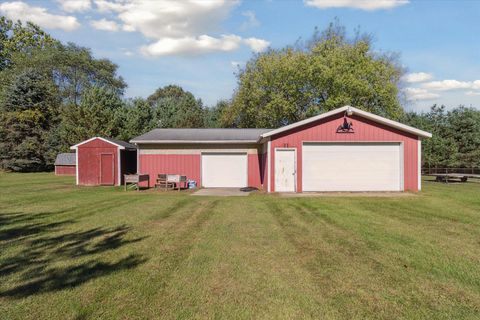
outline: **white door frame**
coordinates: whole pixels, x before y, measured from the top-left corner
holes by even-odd
[[[398,144],[400,148],[399,170],[400,178],[400,191],[405,191],[404,182],[405,175],[404,172],[404,141],[368,141],[362,140],[360,141],[302,141],[302,151],[303,153],[303,146],[307,144],[363,144]],[[305,157],[304,158],[302,153],[302,191],[303,191],[304,171],[303,169]]]
[[[274,173],[274,182],[275,180],[275,175],[277,154],[277,150],[288,151],[293,151],[294,153],[294,191],[292,192],[297,192],[297,148],[295,147],[275,147],[274,150],[275,154],[274,169],[275,169],[273,173]],[[276,192],[277,187],[278,186],[274,185],[274,190],[272,191]]]
[[[200,178],[201,184],[200,182],[200,187],[203,188],[204,181],[203,180],[203,155],[216,154],[228,154],[245,155],[246,157],[246,184],[245,184],[248,188],[248,181],[249,175],[248,177],[249,171],[248,156],[248,152],[237,151],[231,150],[226,150],[225,152],[221,151],[201,151],[200,154]]]

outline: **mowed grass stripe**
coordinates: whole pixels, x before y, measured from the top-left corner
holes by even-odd
[[[152,191],[124,192],[120,187],[74,187],[74,179],[43,174],[0,174],[0,225],[0,315],[5,319],[265,319],[477,319],[480,311],[479,274],[480,240],[480,183],[450,184],[425,183],[423,192],[418,195],[403,197],[288,198],[259,194],[243,198],[192,197],[185,193]]]

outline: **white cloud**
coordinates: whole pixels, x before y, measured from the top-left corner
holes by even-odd
[[[141,48],[143,54],[151,56],[159,56],[179,54],[186,55],[194,55],[215,52],[226,52],[239,49],[242,45],[246,45],[256,52],[264,50],[270,44],[266,40],[254,38],[245,39],[237,35],[229,34],[214,36],[210,33],[217,33],[220,29],[221,23],[228,17],[231,11],[240,2],[236,0],[186,0],[182,1],[168,0],[127,0],[121,1],[95,0],[98,11],[114,13],[121,22],[123,31],[138,31],[148,38],[156,41]]]
[[[333,8],[352,8],[364,10],[369,11],[384,9],[389,9],[409,3],[409,0],[304,0],[306,5],[322,9]]]
[[[251,11],[246,11],[242,12],[242,14],[245,18],[246,16],[246,21],[242,23],[242,24],[240,27],[241,30],[246,30],[252,28],[258,27],[260,24],[260,23],[256,17],[255,12]]]
[[[422,87],[428,89],[440,91],[456,90],[461,89],[480,89],[480,80],[470,81],[447,80],[443,80],[441,81],[435,81],[427,82],[422,84]]]
[[[409,87],[404,89],[405,94],[406,94],[408,99],[413,100],[429,100],[437,98],[441,97],[440,96],[439,94],[435,93],[428,92],[426,89]]]
[[[189,35],[199,35],[218,30],[218,26],[223,20],[227,18],[231,10],[237,5],[238,1],[216,0],[209,0],[205,1],[191,0],[180,1],[166,0],[148,1],[150,0],[127,1],[121,3],[101,0],[96,2],[98,9],[107,10],[118,12],[118,18],[126,24],[133,27],[149,38],[161,39],[162,38],[179,38]]]
[[[249,38],[242,40],[255,52],[261,52],[267,49],[270,44],[268,41],[262,39],[254,38]]]
[[[122,30],[128,32],[134,32],[135,30],[135,28],[134,27],[130,25],[125,24],[122,26]]]
[[[67,31],[71,31],[77,29],[80,25],[75,17],[71,16],[59,15],[52,14],[47,11],[47,9],[40,7],[31,6],[21,1],[17,1],[13,2],[8,2],[0,3],[0,13],[12,20],[30,21],[44,28],[51,29],[61,29]]]
[[[467,90],[466,95],[471,96],[480,96],[480,91],[468,91]]]
[[[94,0],[96,6],[98,11],[103,13],[108,12],[120,12],[124,10],[124,3],[114,1],[102,0]]]
[[[428,73],[423,72],[420,72],[416,73],[411,73],[407,74],[403,77],[404,81],[408,82],[409,83],[413,83],[424,82],[432,79],[433,77],[433,75]]]
[[[229,35],[222,35],[221,37],[217,38],[206,35],[202,35],[197,37],[165,38],[161,39],[154,43],[141,48],[142,53],[149,56],[162,56],[175,54],[186,55],[197,55],[219,51],[228,52],[236,50],[243,44],[247,44],[255,52],[261,51],[269,45],[269,43],[263,40],[254,38],[243,39],[239,36],[231,34]]]
[[[91,9],[91,0],[57,0],[60,4],[63,10],[69,12],[81,12],[86,11]]]
[[[119,26],[115,21],[104,19],[106,18],[101,18],[103,19],[91,21],[90,25],[91,24],[95,29],[106,31],[117,31],[119,30]]]
[[[128,50],[123,53],[127,56],[133,56],[134,53],[132,51],[128,51]]]

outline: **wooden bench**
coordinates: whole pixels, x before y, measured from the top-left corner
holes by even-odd
[[[156,181],[155,188],[160,187],[160,188],[164,188],[164,190],[177,188],[178,191],[180,191],[182,183],[183,183],[185,188],[185,186],[187,182],[187,180],[186,176],[184,176],[177,174],[159,174]]]
[[[147,181],[147,184],[148,188],[150,187],[149,182],[149,175],[147,174],[124,174],[124,187],[126,192],[127,190],[127,184],[129,184],[132,186],[136,187],[137,191],[139,191],[140,185],[139,187],[140,182]]]

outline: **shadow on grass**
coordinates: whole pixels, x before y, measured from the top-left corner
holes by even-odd
[[[103,253],[112,252],[124,246],[141,241],[147,237],[130,238],[128,234],[131,228],[125,225],[112,228],[97,227],[86,230],[64,231],[67,226],[71,228],[76,221],[71,219],[53,222],[42,222],[46,218],[51,218],[57,213],[19,214],[1,214],[1,227],[8,226],[0,232],[0,297],[26,297],[34,294],[74,287],[91,280],[100,277],[119,271],[133,268],[145,262],[145,258],[137,254],[131,254],[122,258],[118,257],[105,260]],[[3,257],[1,251],[7,246],[12,253]],[[5,290],[1,284],[11,282]],[[54,267],[58,263],[66,267]]]
[[[145,262],[147,260],[138,255],[130,255],[112,263],[91,261],[77,265],[64,268],[51,268],[39,273],[32,279],[24,283],[6,291],[0,292],[0,297],[13,297],[20,298],[29,296],[34,294],[53,291],[75,287],[93,279],[113,273],[118,271],[131,269]]]

